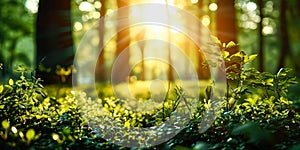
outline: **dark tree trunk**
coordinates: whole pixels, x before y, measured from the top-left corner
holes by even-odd
[[[129,59],[130,55],[129,50],[126,50],[130,44],[130,32],[129,28],[128,28],[121,30],[121,28],[121,27],[125,27],[129,25],[129,21],[127,20],[129,15],[129,9],[125,6],[127,6],[130,4],[129,0],[117,0],[117,2],[118,8],[122,8],[122,12],[120,13],[119,11],[118,16],[118,21],[119,21],[117,29],[122,31],[117,32],[117,42],[116,59],[119,59],[120,64],[117,64],[116,69],[114,69],[118,72],[112,72],[115,74],[112,74],[112,75],[114,79],[114,84],[117,84],[122,82],[126,82],[128,78],[128,76],[130,72]],[[122,52],[122,57],[118,57]]]
[[[291,16],[290,16],[289,20],[294,20],[292,21],[299,20],[297,21],[299,24],[300,16],[300,1],[298,0],[299,1],[294,1],[294,3],[289,3],[289,6],[293,6],[292,9],[289,9],[287,10],[291,12]],[[300,74],[300,63],[299,65],[298,61],[299,63],[298,56],[293,54],[292,50],[291,48],[290,55],[293,62],[293,66],[294,64],[295,68],[294,67],[296,74],[297,72],[299,76]],[[293,30],[293,32],[295,31],[294,35],[295,34],[298,36],[294,37],[300,39],[300,33],[299,29],[298,31]]]
[[[200,48],[198,53],[197,51],[198,57],[198,66],[197,71],[198,75],[198,79],[208,79],[210,75],[209,76],[210,72],[210,71],[208,67],[203,67],[203,63],[205,60],[206,59],[202,56],[205,55],[201,52]],[[203,0],[199,0],[198,3],[198,18],[201,19],[203,15]],[[199,34],[201,34],[201,26],[197,29],[199,29]],[[201,43],[201,41],[198,42]],[[201,37],[201,35],[199,36]],[[199,39],[201,40],[203,39]]]
[[[38,69],[40,65],[42,65],[47,68],[51,68],[51,72],[47,73],[37,69],[38,76],[42,78],[46,84],[50,84],[59,82],[59,77],[55,75],[56,66],[60,65],[64,67],[68,67],[73,64],[74,52],[73,47],[72,30],[71,17],[71,13],[70,9],[71,7],[70,0],[39,0],[39,9],[37,17],[36,28],[36,65]]]
[[[280,27],[281,49],[281,53],[278,66],[278,71],[281,68],[283,68],[285,64],[285,60],[288,55],[289,57],[290,50],[289,39],[287,25],[287,20],[286,13],[288,2],[287,0],[281,0],[280,11]]]
[[[258,0],[258,4],[259,10],[261,21],[260,20],[258,29],[259,35],[259,71],[262,72],[264,71],[264,52],[263,45],[264,47],[263,42],[263,29],[262,20],[264,17],[262,9],[263,9],[263,2],[262,0]]]
[[[105,48],[104,42],[104,38],[105,30],[104,32],[105,26],[104,18],[102,18],[103,16],[104,17],[106,13],[106,9],[105,2],[107,0],[100,0],[100,1],[102,5],[100,12],[101,16],[100,22],[99,23],[99,32],[100,36],[99,47],[103,49],[99,50],[102,52],[99,55],[95,72],[96,81],[100,81],[102,82],[107,81],[107,75],[105,63],[104,53],[104,46]]]
[[[235,0],[219,0],[217,1],[218,9],[216,15],[217,21],[216,19],[217,25],[217,36],[223,43],[227,43],[231,41],[237,43],[237,32],[236,15],[236,11],[234,6],[235,4]],[[238,47],[234,47],[230,49],[228,49],[228,50],[230,54],[234,54],[234,53],[238,52]]]

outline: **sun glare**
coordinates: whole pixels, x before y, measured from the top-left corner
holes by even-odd
[[[257,9],[257,5],[253,2],[248,2],[246,6],[249,11],[253,11]]]
[[[171,20],[171,15],[176,15],[176,13],[177,13],[175,9],[166,7],[163,9],[159,9],[153,5],[143,5],[139,7],[133,7],[131,11],[131,17],[130,17],[133,22],[137,21],[140,22],[147,22],[149,23],[146,24],[151,26],[146,26],[144,29],[151,32],[151,36],[153,35],[157,37],[161,37],[165,35],[167,34],[163,31],[169,28],[166,25],[172,22],[172,23],[177,22],[180,24],[180,20]],[[161,23],[162,21],[165,25],[154,23],[156,22],[149,22],[149,19],[150,20],[160,20]],[[166,4],[165,1],[161,0],[157,0],[154,2],[159,3]],[[173,1],[169,1],[167,2],[174,3],[174,1]]]
[[[195,4],[198,3],[198,0],[191,0],[191,3]]]
[[[268,35],[273,34],[274,31],[272,26],[267,26],[263,27],[263,33],[264,35]]]
[[[87,11],[88,12],[93,10],[94,8],[94,7],[91,3],[84,1],[85,2],[81,2],[79,6],[79,9],[82,11]]]
[[[98,9],[100,9],[102,6],[101,2],[97,1],[94,3],[94,7]]]
[[[32,13],[37,13],[38,11],[38,6],[39,0],[26,0],[25,5],[26,8]]]
[[[211,3],[209,6],[209,10],[212,11],[216,11],[218,9],[218,5],[215,3]]]
[[[80,22],[76,22],[75,21],[74,26],[75,31],[78,31],[82,30],[83,27],[81,23]]]
[[[209,26],[210,22],[210,17],[207,15],[205,15],[203,16],[201,21],[204,26]]]

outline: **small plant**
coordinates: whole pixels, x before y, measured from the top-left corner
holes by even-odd
[[[11,118],[10,120],[13,124],[18,123],[23,123],[21,124],[28,122],[30,117],[31,118],[33,114],[34,116],[34,112],[33,108],[35,108],[39,106],[41,97],[45,97],[45,95],[42,91],[43,87],[40,83],[42,79],[36,79],[35,77],[27,78],[25,77],[28,70],[23,67],[24,66],[19,66],[17,70],[21,74],[19,79],[17,80],[9,79],[8,84],[4,85],[0,85],[0,120],[10,119],[10,116],[15,116],[15,118]]]
[[[238,52],[232,55],[227,52],[226,49],[236,46],[236,43],[231,42],[226,45],[224,43],[222,47],[222,52],[226,67],[227,88],[226,99],[226,109],[230,110],[234,108],[237,101],[243,102],[243,100],[247,94],[253,94],[254,92],[258,92],[257,89],[263,89],[264,93],[261,98],[269,98],[274,95],[279,101],[287,97],[287,88],[292,85],[297,83],[296,78],[292,73],[292,69],[282,68],[280,69],[277,74],[272,74],[268,72],[260,72],[254,68],[247,68],[246,65],[251,62],[255,59],[257,55],[248,55],[243,51]]]
[[[56,69],[56,76],[57,74],[60,78],[61,83],[66,83],[68,78],[73,74],[71,73],[76,73],[76,71],[74,67],[72,66],[70,66],[66,68],[62,67],[59,65],[58,65]]]

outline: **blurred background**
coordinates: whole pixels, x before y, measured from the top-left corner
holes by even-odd
[[[0,81],[4,81],[13,75],[18,65],[22,64],[31,69],[46,73],[40,73],[48,83],[57,82],[51,78],[52,74],[57,74],[57,70],[61,68],[66,72],[71,65],[78,45],[84,34],[103,16],[111,13],[121,7],[146,2],[151,2],[172,5],[189,12],[201,20],[202,24],[208,28],[212,34],[219,38],[222,42],[227,43],[232,40],[240,45],[230,50],[231,54],[239,50],[243,50],[250,54],[259,54],[258,58],[250,65],[262,71],[276,73],[280,68],[285,67],[293,68],[298,76],[300,75],[300,65],[299,61],[300,53],[300,1],[296,0],[183,0],[62,0],[0,0],[0,62],[3,68],[0,72]],[[198,48],[185,36],[172,30],[155,26],[143,26],[130,28],[119,33],[106,45],[98,60],[96,73],[98,81],[107,81],[109,77],[109,71],[116,57],[126,47],[139,40],[151,37],[166,39],[184,51],[194,63],[200,76],[205,78],[206,74],[202,66],[204,59]],[[172,80],[174,75],[168,65],[153,61],[148,61],[133,65],[134,59],[142,58],[149,53],[156,52],[152,48],[168,50],[168,46],[143,45],[133,44],[130,49],[126,66],[135,66],[132,72],[132,80],[143,80],[152,79],[158,76]],[[99,44],[104,38],[117,30],[118,25],[108,21],[98,22],[104,28],[99,28]],[[129,7],[127,15],[134,19],[144,18],[142,10],[132,10]],[[181,63],[184,69],[184,62],[176,62],[180,57],[167,53],[163,54],[175,63]],[[178,24],[188,26],[189,24],[185,18],[177,20]],[[152,15],[162,15],[167,12],[157,12]]]

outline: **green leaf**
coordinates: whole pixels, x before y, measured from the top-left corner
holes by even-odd
[[[14,83],[13,79],[9,79],[9,85],[11,85],[11,87]]]
[[[21,80],[25,80],[25,78],[23,75],[21,76],[20,77]]]
[[[253,61],[257,56],[257,54],[252,55],[248,56],[250,57],[246,56],[244,62],[245,63],[247,63]]]
[[[236,55],[232,55],[230,58],[230,64],[241,64],[242,60],[243,57],[238,56]]]
[[[265,81],[266,85],[274,86],[273,85],[273,83],[274,79],[272,78],[270,78]]]
[[[223,58],[226,58],[230,55],[228,51],[222,51]]]
[[[2,93],[4,89],[4,86],[2,85],[0,85],[0,93]]]
[[[55,140],[59,140],[59,135],[55,133],[52,133],[52,138]]]
[[[239,51],[241,52],[238,52],[232,55],[233,58],[235,56],[238,57],[242,58],[247,54],[243,51]]]
[[[257,54],[253,54],[255,55],[250,55],[248,61],[253,61],[257,56]]]
[[[34,138],[35,134],[35,133],[34,129],[29,129],[26,133],[26,137],[28,140],[32,140]]]
[[[237,46],[237,44],[232,41],[228,42],[230,43],[227,43],[226,47],[227,49],[230,48]]]
[[[9,121],[5,120],[3,121],[2,122],[2,126],[6,131],[8,129],[10,125]]]
[[[21,65],[20,64],[17,68],[17,71],[24,72],[25,71],[25,67]]]
[[[130,123],[131,122],[127,121],[124,123],[124,127],[130,127]]]

